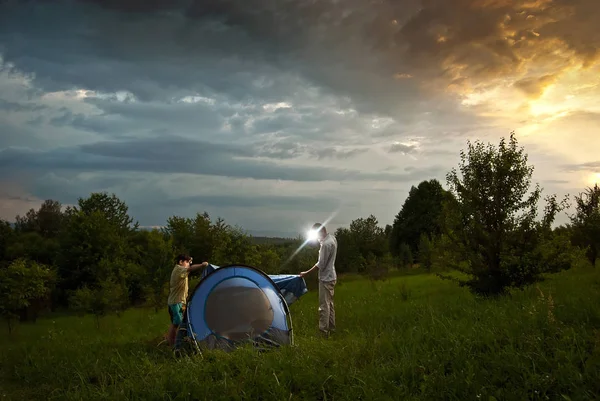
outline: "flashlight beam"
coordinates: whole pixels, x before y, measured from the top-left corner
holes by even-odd
[[[311,229],[308,233],[307,238],[293,253],[280,267],[280,269],[282,268],[290,262],[308,243],[316,240],[317,236],[317,231]],[[326,226],[339,212],[339,207],[324,221],[322,223],[323,226]]]

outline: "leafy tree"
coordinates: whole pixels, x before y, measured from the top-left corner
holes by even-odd
[[[100,281],[96,286],[92,287],[84,285],[73,292],[69,298],[69,304],[72,310],[76,311],[82,314],[89,313],[95,315],[97,328],[99,328],[99,318],[111,312],[119,313],[124,310],[127,300],[127,288],[118,280],[113,277],[109,277]]]
[[[206,213],[197,213],[194,219],[175,216],[169,218],[166,225],[165,230],[173,239],[173,243],[175,248],[178,253],[188,253],[196,259],[209,260],[214,260],[216,255],[212,255],[216,248],[223,249],[231,234],[234,230],[228,225],[224,223],[223,219],[218,218],[216,222],[212,222],[209,215]]]
[[[50,238],[44,237],[37,231],[24,232],[16,233],[13,237],[6,249],[6,257],[11,260],[22,258],[29,259],[45,265],[54,265],[60,248],[57,238]]]
[[[176,216],[172,216],[167,219],[167,223],[164,229],[165,233],[171,236],[176,253],[190,253],[194,243],[194,224],[193,219]]]
[[[414,261],[412,252],[409,246],[405,243],[401,243],[399,249],[399,255],[400,263],[403,268],[407,268],[412,267]]]
[[[9,333],[12,333],[13,323],[19,316],[19,311],[29,306],[32,301],[45,297],[49,294],[55,276],[52,270],[45,266],[34,262],[23,259],[19,259],[12,262],[8,267],[0,269],[0,314],[7,320]]]
[[[357,244],[357,238],[349,228],[341,227],[335,231],[334,235],[338,243],[338,248],[336,260],[336,270],[341,273],[344,272],[350,272],[354,273],[361,272],[366,268],[366,259],[362,256]]]
[[[576,212],[570,217],[572,224],[573,238],[575,243],[586,249],[586,256],[590,263],[595,267],[600,250],[600,187],[596,183],[593,187],[587,188],[585,192],[575,197],[576,203]]]
[[[355,272],[364,273],[378,265],[378,260],[384,257],[388,251],[388,243],[385,230],[378,225],[378,221],[375,216],[371,215],[369,217],[356,219],[351,222],[349,228],[339,227],[334,234],[338,242],[338,249],[336,261],[336,270],[339,272]]]
[[[132,246],[132,238],[135,228],[132,224],[133,219],[126,214],[128,210],[126,204],[113,195],[109,196],[105,194],[93,194],[87,199],[79,199],[79,207],[67,208],[65,215],[64,226],[59,239],[61,250],[57,258],[57,262],[61,282],[62,298],[65,302],[66,293],[86,285],[92,287],[112,276],[116,279],[125,280],[132,277],[131,270],[136,269],[132,262],[136,256]]]
[[[242,263],[254,266],[259,266],[261,262],[261,257],[258,251],[258,247],[252,242],[251,238],[238,227],[229,227],[217,237],[219,241],[212,252],[212,259],[216,264],[225,265],[235,263]]]
[[[52,238],[57,236],[60,230],[61,224],[63,217],[62,206],[60,202],[53,200],[45,200],[37,211],[32,208],[27,212],[25,216],[16,216],[16,222],[15,227],[17,232],[23,233],[28,232],[36,232],[45,238]]]
[[[269,246],[264,246],[259,249],[259,253],[261,258],[261,262],[258,267],[269,274],[279,274],[281,269],[281,265],[282,261],[280,256],[274,248]]]
[[[78,198],[78,210],[85,215],[90,215],[94,213],[100,213],[107,219],[111,226],[123,233],[129,233],[139,227],[138,222],[134,223],[133,218],[128,215],[128,206],[114,194],[109,194],[105,192],[93,193],[87,198]]]
[[[442,206],[444,201],[448,195],[439,182],[435,179],[420,182],[417,187],[412,186],[406,199],[400,211],[395,218],[390,235],[390,249],[393,255],[400,255],[400,246],[403,242],[409,246],[413,254],[418,254],[418,246],[421,234],[425,233],[431,238],[438,236],[441,232],[440,227],[440,219],[442,211]]]
[[[426,233],[422,233],[420,239],[418,250],[419,254],[418,253],[419,262],[420,266],[427,270],[431,270],[433,261],[432,259],[433,255],[433,249],[432,243]]]
[[[10,242],[6,245],[6,258],[13,260],[19,258],[25,258],[37,261],[39,263],[49,265],[54,265],[56,260],[56,256],[59,250],[59,244],[57,238],[60,231],[64,216],[61,210],[61,204],[53,200],[45,200],[38,210],[30,209],[24,217],[16,216],[15,230],[15,234]]]
[[[171,272],[175,263],[175,256],[172,239],[157,230],[153,230],[145,233],[145,238],[146,242],[144,247],[145,253],[142,264],[143,263],[146,279],[144,283],[145,287],[147,299],[151,305],[155,307],[155,310],[166,304],[165,292],[165,288],[169,281]]]
[[[14,236],[14,231],[11,226],[7,221],[0,219],[0,268],[2,268],[2,262],[8,260],[7,249],[12,240]]]
[[[360,253],[363,257],[367,257],[368,254],[372,254],[378,258],[382,257],[388,249],[386,241],[385,232],[378,224],[378,220],[373,214],[366,218],[359,218],[352,221],[350,225],[350,231],[355,239],[354,244],[358,249]]]
[[[455,168],[447,174],[447,181],[458,201],[446,204],[452,211],[446,215],[448,236],[453,242],[454,248],[467,263],[468,267],[454,266],[472,277],[464,283],[475,292],[483,294],[501,294],[511,287],[519,288],[542,279],[540,274],[555,269],[541,256],[539,247],[546,243],[556,214],[566,206],[564,200],[560,205],[554,196],[547,197],[547,205],[541,222],[536,221],[537,204],[542,192],[538,185],[528,196],[533,167],[527,165],[527,156],[522,148],[518,150],[516,137],[511,133],[509,143],[503,137],[497,150],[490,143],[486,148],[480,141],[474,145],[468,142],[468,152],[461,151],[460,177]]]

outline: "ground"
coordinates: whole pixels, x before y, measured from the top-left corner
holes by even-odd
[[[7,333],[0,340],[0,400],[121,400],[218,400],[222,399],[277,400],[368,400],[587,400],[600,393],[600,270],[585,268],[552,276],[541,284],[497,300],[479,300],[452,282],[427,274],[394,277],[386,281],[342,280],[336,290],[338,331],[330,340],[317,336],[317,293],[313,290],[291,306],[296,342],[294,347],[261,354],[245,348],[230,354],[215,352],[191,358],[175,358],[160,341],[168,325],[166,309],[158,313],[144,309],[131,310],[120,317],[102,317],[98,331],[93,317],[52,317],[21,326],[11,338]]]

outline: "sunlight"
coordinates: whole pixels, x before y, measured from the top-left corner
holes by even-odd
[[[588,183],[590,186],[594,186],[596,184],[600,184],[600,173],[596,172],[597,173],[593,173],[588,176]]]

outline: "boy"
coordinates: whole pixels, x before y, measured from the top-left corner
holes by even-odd
[[[187,301],[188,291],[188,277],[189,273],[208,266],[207,261],[200,264],[192,265],[192,257],[185,255],[179,255],[176,260],[176,264],[172,271],[170,279],[170,290],[167,302],[171,323],[168,334],[167,339],[170,346],[175,345],[176,334],[180,324],[182,323]]]

